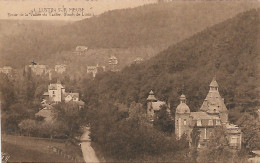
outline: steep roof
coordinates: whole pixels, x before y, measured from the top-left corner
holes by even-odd
[[[50,84],[48,87],[49,90],[57,90],[57,89],[59,85],[62,87],[60,88],[64,88],[61,84]]]
[[[35,116],[39,116],[44,117],[44,120],[47,121],[52,121],[53,119],[53,114],[51,109],[44,109],[40,110],[37,114],[36,112]]]
[[[218,89],[210,89],[200,109],[202,111],[208,111],[210,113],[214,112],[218,112],[222,113],[223,112],[227,112],[227,109],[224,103],[224,101],[222,97],[220,95]],[[212,87],[218,87],[218,85],[214,77],[210,85]],[[216,110],[216,111],[214,110],[215,108]]]
[[[79,98],[79,93],[65,93],[65,97],[69,96],[68,95],[72,96],[72,98],[77,97],[75,98]]]
[[[205,112],[191,112],[190,115],[191,116],[193,120],[196,120],[201,119],[199,120],[206,119],[221,119],[217,116],[210,115]]]
[[[209,91],[209,92],[204,101],[200,109],[202,111],[208,111],[210,107],[211,108],[216,108],[218,112],[227,112],[227,109],[224,103],[224,101],[220,95],[218,91]]]
[[[152,107],[154,111],[159,111],[161,108],[161,106],[166,105],[166,102],[162,101],[155,101],[157,102],[152,102]]]

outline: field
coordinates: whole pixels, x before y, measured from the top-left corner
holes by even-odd
[[[50,140],[46,139],[29,137],[19,136],[3,135],[2,138],[2,152],[8,153],[10,156],[9,161],[12,162],[72,162],[72,160],[64,157],[55,153],[51,150],[50,151],[50,147],[54,147],[63,151],[63,153],[73,156],[80,162],[83,162],[83,160],[80,148],[74,145],[66,143],[62,140]]]

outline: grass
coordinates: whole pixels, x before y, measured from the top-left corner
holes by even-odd
[[[2,143],[3,152],[8,153],[10,156],[8,162],[72,162],[68,159],[66,159],[61,156],[51,153],[49,153],[44,150],[43,151],[40,147],[38,150],[32,149],[30,147],[26,146],[17,145],[9,143],[3,142],[5,143]]]
[[[72,162],[71,160],[63,158],[63,157],[48,150],[48,147],[55,147],[76,158],[79,162],[83,162],[84,161],[80,147],[76,145],[69,143],[66,142],[66,140],[58,139],[51,139],[53,140],[43,138],[27,137],[23,136],[3,135],[2,136],[2,151],[7,153],[11,156],[10,161],[13,162],[18,162],[16,161],[23,162]]]

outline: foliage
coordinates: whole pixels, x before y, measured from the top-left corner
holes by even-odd
[[[258,4],[249,2],[224,2],[170,2],[172,3],[152,4],[132,9],[126,9],[109,11],[99,16],[95,16],[91,18],[71,23],[58,22],[54,23],[49,21],[9,21],[3,20],[0,25],[3,29],[0,34],[0,41],[1,46],[0,51],[1,65],[6,64],[16,67],[21,67],[33,60],[39,60],[46,63],[64,60],[59,55],[64,51],[70,51],[79,45],[85,45],[91,48],[130,48],[141,47],[142,51],[127,51],[129,54],[123,53],[122,60],[138,53],[142,57],[146,57],[145,53],[154,54],[149,52],[155,51],[158,52],[172,44],[176,43],[204,29],[209,26],[216,24],[239,13],[247,10],[251,8],[255,8]],[[105,52],[109,55],[114,52]],[[67,57],[64,61],[70,61]]]
[[[187,142],[185,138],[178,141],[173,137],[168,137],[163,133],[155,129],[148,119],[144,111],[144,110],[140,104],[132,103],[129,108],[129,117],[121,116],[124,115],[121,111],[117,106],[112,105],[102,105],[102,109],[96,109],[95,118],[92,119],[91,124],[91,139],[96,143],[102,146],[102,150],[106,156],[114,157],[117,160],[127,161],[134,160],[144,160],[147,155],[151,155],[158,156],[166,153],[180,150],[184,150],[188,148]]]
[[[259,119],[255,118],[254,116],[247,113],[244,113],[237,122],[238,125],[240,126],[243,133],[242,146],[249,152],[253,150],[259,149],[260,147],[260,124]]]
[[[209,162],[224,162],[222,163],[228,162],[232,162],[232,159],[234,155],[233,151],[229,148],[229,144],[227,138],[227,134],[224,128],[220,127],[220,128],[214,130],[213,134],[210,137],[206,145],[206,147],[204,147],[199,151],[198,162],[206,163]]]
[[[60,123],[58,124],[63,124],[66,129],[67,127],[68,131],[68,137],[73,138],[77,135],[81,134],[80,131],[80,127],[85,124],[84,119],[84,114],[82,114],[82,112],[77,104],[73,102],[68,102],[70,103],[62,103],[55,105],[54,110],[55,120]],[[62,127],[61,125],[60,127]]]
[[[29,137],[31,134],[31,133],[35,132],[36,128],[36,122],[34,120],[26,119],[28,120],[24,120],[19,123],[19,128],[20,128],[22,132],[26,132]]]
[[[156,112],[155,118],[153,123],[155,128],[159,130],[160,131],[169,133],[171,135],[174,131],[174,122],[172,116],[171,117],[170,112],[167,111],[168,107],[169,106],[164,105],[162,106],[161,107],[161,108],[157,114]]]
[[[186,94],[188,104],[192,111],[196,111],[201,105],[208,91],[210,82],[216,74],[221,96],[225,98],[225,103],[228,109],[234,113],[247,111],[251,112],[253,108],[258,107],[259,101],[257,87],[257,81],[258,81],[256,68],[257,62],[257,44],[258,34],[258,10],[253,10],[248,12],[241,14],[234,18],[218,24],[199,33],[190,38],[170,47],[150,60],[142,64],[126,67],[122,72],[116,73],[110,72],[98,75],[94,81],[88,85],[81,85],[84,89],[84,94],[83,99],[91,105],[97,105],[97,100],[122,103],[128,106],[134,101],[139,103],[146,104],[146,99],[150,90],[153,89],[158,99],[170,102],[172,111],[177,107],[179,97],[182,92]]]

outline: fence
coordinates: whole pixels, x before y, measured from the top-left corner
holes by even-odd
[[[57,154],[61,156],[74,162],[75,163],[79,163],[83,161],[76,160],[78,159],[76,157],[65,152],[61,149],[56,147],[51,146],[47,146],[47,149],[49,152]]]

